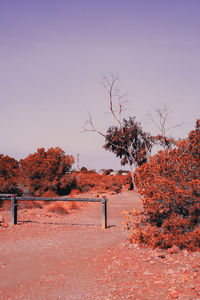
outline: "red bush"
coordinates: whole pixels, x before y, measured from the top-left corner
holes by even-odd
[[[99,174],[94,171],[83,171],[85,172],[74,171],[68,178],[69,182],[70,181],[74,180],[74,185],[73,189],[77,189],[81,192],[87,192],[91,191],[104,192],[113,191],[117,193],[121,191],[122,187],[127,184],[130,184],[130,176],[129,174],[124,176],[119,174],[115,175],[107,175],[103,174],[103,175]]]
[[[15,159],[8,156],[4,156],[3,154],[0,154],[0,193],[19,193],[20,191],[18,187],[19,165],[19,163]]]
[[[199,131],[200,123],[198,120],[196,129],[189,134],[188,139],[179,141],[176,149],[172,150],[160,151],[158,154],[151,158],[150,162],[143,165],[136,170],[135,175],[135,182],[139,192],[143,197],[144,213],[133,216],[134,221],[132,225],[132,231],[131,240],[137,242],[145,243],[154,247],[168,248],[175,245],[181,248],[186,248],[190,250],[196,250],[200,248],[200,163],[200,135]]]
[[[66,177],[66,173],[69,172],[74,161],[74,157],[65,154],[63,150],[57,147],[55,148],[51,148],[46,151],[42,148],[38,149],[36,153],[30,155],[26,158],[20,161],[21,179],[23,184],[28,188],[31,195],[36,196],[40,196],[49,191],[53,192],[58,195],[62,194],[66,194],[66,192],[63,188],[63,181]]]

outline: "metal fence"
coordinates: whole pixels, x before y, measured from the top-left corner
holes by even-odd
[[[108,199],[106,197],[104,198],[69,198],[65,196],[61,197],[17,197],[16,195],[10,194],[0,194],[0,200],[11,200],[11,224],[13,225],[17,224],[18,201],[61,201],[65,202],[69,201],[84,202],[101,202],[102,204],[102,229],[106,229],[107,227],[107,203]]]

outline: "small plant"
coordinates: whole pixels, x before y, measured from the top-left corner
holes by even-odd
[[[50,212],[65,215],[63,214],[67,214],[69,213],[68,210],[69,209],[67,205],[59,202],[54,202],[56,203],[51,204],[47,207],[47,211]]]
[[[68,208],[71,210],[79,209],[79,208],[76,202],[72,201],[70,201],[68,205]]]
[[[26,209],[38,208],[43,209],[43,201],[24,201],[19,204],[19,208],[23,208],[21,209],[28,208]]]

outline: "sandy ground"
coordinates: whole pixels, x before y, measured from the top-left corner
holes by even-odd
[[[141,209],[141,204],[134,192],[130,191],[108,197],[108,229],[101,230],[101,203],[92,203],[67,215],[58,215],[54,213],[49,213],[44,209],[27,209],[19,211],[19,224],[5,228],[0,227],[0,299],[23,299],[46,300],[67,299],[71,300],[98,299],[110,300],[117,299],[200,299],[200,252],[190,253],[184,250],[174,251],[155,250],[129,243],[127,232],[122,230],[122,218],[121,211],[126,210],[130,212],[132,208]],[[9,212],[0,212],[7,219],[11,216]]]

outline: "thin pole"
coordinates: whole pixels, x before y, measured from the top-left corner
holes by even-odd
[[[105,197],[102,201],[102,229],[106,229],[107,227],[107,200]]]
[[[16,200],[15,195],[11,195],[11,225],[16,225],[17,223],[17,198]]]

